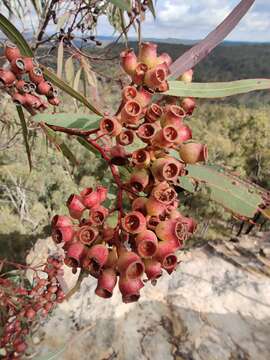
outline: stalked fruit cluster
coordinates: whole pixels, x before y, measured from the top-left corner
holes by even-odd
[[[17,104],[19,104],[26,108],[31,113],[38,111],[42,111],[47,108],[48,104],[49,103],[55,106],[59,105],[60,101],[57,95],[57,91],[50,82],[46,81],[40,68],[38,63],[34,58],[22,56],[18,47],[14,44],[6,40],[4,51],[4,56],[9,62],[9,68],[0,68],[0,83],[8,92],[12,96],[12,100]],[[48,102],[44,101],[40,95],[46,96]]]
[[[14,277],[10,279],[0,278],[0,295],[1,323],[3,325],[0,342],[1,359],[11,360],[16,359],[21,359],[23,355],[27,350],[28,335],[30,337],[33,328],[50,314],[57,304],[63,301],[65,296],[56,277],[63,275],[63,258],[56,256],[50,256],[47,261],[43,269],[36,273],[33,279],[33,283],[30,285],[28,280],[13,281]]]

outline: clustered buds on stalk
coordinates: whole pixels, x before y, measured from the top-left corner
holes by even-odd
[[[38,95],[45,95],[50,105],[58,106],[60,102],[59,98],[57,96],[57,92],[50,82],[46,81],[40,68],[36,60],[33,58],[22,56],[18,47],[14,44],[8,41],[5,44],[4,55],[10,64],[9,68],[0,68],[0,81],[1,87],[5,88],[12,97],[13,102],[21,105],[27,109],[31,114],[35,111],[44,111],[49,105]]]
[[[57,277],[63,275],[63,268],[62,270],[63,259],[59,256],[49,256],[43,269],[36,273],[31,284],[27,281],[23,281],[19,284],[11,279],[0,278],[0,294],[1,322],[4,320],[0,342],[1,355],[3,355],[3,359],[21,359],[23,355],[27,350],[28,346],[28,339],[31,335],[32,329],[38,323],[45,319],[55,308],[57,303],[61,303],[64,299],[65,295],[60,286]],[[42,270],[42,276],[39,274]]]
[[[121,106],[115,115],[103,117],[100,122],[100,133],[110,137],[111,145],[106,151],[111,166],[128,166],[132,169],[129,180],[120,186],[120,191],[125,191],[130,202],[130,210],[119,209],[118,225],[114,229],[106,225],[106,219],[110,211],[102,203],[106,200],[107,189],[101,186],[83,189],[80,194],[72,194],[66,202],[70,216],[56,215],[52,221],[52,237],[65,251],[65,263],[75,270],[79,268],[97,279],[96,295],[105,298],[110,298],[117,283],[124,303],[137,301],[145,282],[149,281],[154,285],[164,269],[170,275],[178,265],[177,253],[196,229],[196,221],[185,216],[179,210],[180,201],[175,190],[179,176],[186,175],[186,165],[207,160],[207,146],[192,140],[192,131],[185,121],[195,108],[195,101],[190,98],[168,102],[166,96],[157,102],[152,102],[154,94],[166,91],[168,87],[167,80],[171,58],[166,54],[157,55],[157,45],[150,43],[142,43],[138,58],[132,49],[121,53],[122,66],[133,81],[123,89]],[[137,149],[130,154],[125,147],[133,143],[138,138],[146,145]],[[182,81],[192,81],[193,70],[183,73]],[[175,153],[179,153],[179,158],[175,157]]]

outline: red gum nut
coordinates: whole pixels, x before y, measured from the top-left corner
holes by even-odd
[[[49,97],[48,100],[49,103],[54,106],[58,106],[60,103],[61,102],[59,98],[55,97]]]
[[[117,251],[115,247],[113,247],[110,251],[109,249],[109,254],[106,262],[104,266],[104,268],[110,268],[115,269],[117,266],[118,260],[118,256]]]
[[[146,226],[146,221],[145,216],[141,213],[137,211],[132,211],[125,215],[123,219],[122,220],[122,228],[127,232],[132,234],[136,234],[141,232],[141,231],[145,230]]]
[[[62,243],[62,242],[66,243],[72,241],[72,240],[74,236],[74,230],[72,225],[68,225],[70,226],[54,227],[52,230],[52,238],[56,244]]]
[[[181,158],[185,163],[190,164],[194,164],[198,162],[200,162],[207,161],[208,155],[208,150],[207,146],[208,145],[191,142],[180,145],[179,154]]]
[[[132,155],[132,161],[134,165],[141,168],[143,167],[147,167],[150,165],[151,159],[150,154],[147,150],[141,149],[134,151]]]
[[[146,121],[152,123],[160,119],[163,114],[163,109],[157,104],[154,103],[147,109],[145,117]]]
[[[146,210],[146,206],[147,198],[145,197],[137,197],[132,203],[132,210],[134,211],[138,211],[142,213],[142,214],[146,216],[147,212]]]
[[[177,144],[182,144],[182,143],[187,141],[191,139],[192,139],[192,131],[189,126],[185,125],[183,125],[178,128],[178,137]]]
[[[14,349],[16,353],[23,353],[25,352],[27,348],[27,344],[26,343],[22,341],[23,342],[20,342],[15,345],[14,344]],[[15,359],[19,359],[16,355]]]
[[[136,192],[136,191],[140,192],[144,190],[148,184],[149,182],[149,175],[147,170],[145,169],[141,169],[139,170],[135,170],[132,174],[129,181],[129,184],[132,190]]]
[[[156,199],[165,205],[168,205],[175,201],[177,197],[177,194],[175,190],[171,187],[169,185],[167,182],[162,182],[153,188],[151,195]]]
[[[145,64],[149,67],[147,68],[151,68],[155,66],[157,62],[157,45],[153,43],[147,42],[143,43],[142,43],[139,50],[139,61]]]
[[[39,83],[37,87],[37,92],[42,95],[50,96],[52,92],[53,88],[51,83],[47,81],[43,81]]]
[[[133,50],[131,49],[130,49],[122,52],[121,52],[120,56],[121,60],[121,64],[123,68],[126,73],[132,76],[138,63],[137,61],[137,57]]]
[[[145,204],[147,212],[147,215],[160,217],[158,216],[163,216],[166,210],[166,205],[162,204],[161,202],[157,200],[152,196],[150,196]]]
[[[144,81],[145,77],[145,75],[148,69],[147,65],[142,63],[138,63],[136,67],[134,72],[133,79],[134,83],[138,85],[142,85]]]
[[[158,65],[158,66],[154,68],[147,71],[144,78],[144,83],[147,87],[152,88],[154,89],[159,87],[166,79],[167,73],[166,75],[166,71],[163,66],[164,65]]]
[[[163,81],[157,89],[158,92],[165,92],[169,90],[169,85],[168,81]]]
[[[136,98],[137,96],[137,91],[135,87],[133,86],[128,86],[124,87],[124,88],[122,92],[122,97],[124,101],[132,100]]]
[[[97,192],[99,197],[99,202],[101,203],[105,201],[107,197],[108,191],[108,189],[107,188],[102,186],[98,186],[96,189]]]
[[[43,103],[38,96],[33,95],[28,93],[24,95],[25,99],[25,106],[35,109],[40,109],[38,108],[42,107]]]
[[[172,63],[172,59],[167,53],[163,53],[159,56],[158,56],[157,60],[157,64],[163,64],[164,62],[166,63],[168,67],[170,67]]]
[[[169,125],[168,125],[163,128],[164,129],[159,130],[153,140],[153,144],[160,147],[171,147],[177,142],[179,137],[178,130],[176,127]]]
[[[161,126],[163,127],[167,125],[172,125],[176,127],[180,127],[183,123],[183,117],[185,116],[185,112],[183,108],[179,106],[175,105],[171,105],[167,107],[161,120]]]
[[[98,278],[97,287],[95,291],[96,295],[97,295],[103,298],[109,298],[112,296],[114,287],[116,286],[117,280],[117,276],[115,270],[109,268],[102,271]]]
[[[127,278],[131,279],[138,278],[143,274],[144,270],[144,265],[139,255],[134,252],[128,251],[124,251],[126,252],[122,252],[122,253],[119,257],[117,265],[118,270],[122,276],[124,274]]]
[[[128,162],[127,155],[126,151],[124,147],[120,145],[114,145],[110,150],[110,154],[111,162],[112,164],[122,166],[127,164]]]
[[[85,248],[83,244],[79,242],[75,242],[76,243],[69,244],[71,245],[68,247],[66,256],[65,260],[65,264],[70,267],[75,268],[79,266],[82,259],[85,253]]]
[[[86,257],[89,261],[88,270],[91,271],[93,270],[96,274],[98,274],[103,266],[104,266],[108,259],[109,252],[107,247],[104,245],[99,244],[91,247],[88,252]]]
[[[123,275],[122,274],[119,278],[119,289],[122,295],[122,301],[125,303],[129,303],[138,301],[140,297],[140,293],[141,287],[142,289],[144,285],[140,278],[130,279]]]
[[[25,73],[25,67],[24,60],[21,58],[16,58],[18,59],[13,59],[11,62],[11,69],[13,73],[17,76],[21,75],[21,74]]]
[[[38,84],[44,81],[43,73],[41,69],[39,67],[35,67],[29,71],[29,74],[30,80],[36,84]]]
[[[24,95],[23,95],[17,92],[12,96],[13,103],[14,102],[16,104],[25,105],[26,103],[25,93]]]
[[[31,92],[30,91],[30,88],[28,83],[27,83],[23,80],[19,80],[16,82],[16,86],[17,90],[22,94]]]
[[[149,216],[149,215],[146,217],[147,221],[147,228],[151,230],[155,230],[156,227],[160,222],[161,221],[159,216]]]
[[[37,62],[34,58],[28,57],[23,57],[23,59],[25,66],[25,72],[28,72],[32,70],[34,66],[35,67],[38,67],[38,63]]]
[[[98,231],[94,228],[90,226],[86,225],[81,227],[80,227],[77,234],[77,237],[80,242],[85,245],[91,245],[96,239],[98,235]]]
[[[132,130],[126,129],[128,130],[122,130],[121,132],[116,138],[117,143],[118,143],[123,146],[126,146],[132,144],[134,140],[134,132]]]
[[[134,100],[128,100],[124,105],[121,111],[121,121],[122,123],[135,124],[139,121],[142,115],[142,108],[138,101]]]
[[[197,222],[192,218],[190,218],[182,216],[181,219],[181,220],[185,225],[186,223],[187,229],[187,231],[192,234],[196,231],[197,227]]]
[[[12,60],[16,60],[17,58],[21,57],[21,54],[19,48],[13,43],[9,41],[6,41],[5,43],[4,52],[4,56],[11,62]]]
[[[169,181],[175,181],[178,177],[183,167],[183,164],[171,157],[168,157],[164,158],[160,158],[154,161],[151,168],[152,173],[157,180],[162,181],[164,180]]]
[[[165,257],[169,254],[173,254],[174,253],[181,248],[180,247],[180,246],[175,243],[177,242],[173,241],[167,241],[159,241],[158,243],[158,247],[157,252],[154,258],[161,262],[162,265],[164,257]]]
[[[144,142],[146,143],[150,143],[159,129],[161,127],[159,127],[155,124],[147,123],[143,123],[138,129],[136,133],[139,138]]]
[[[75,219],[80,219],[85,209],[85,205],[82,202],[82,198],[79,196],[75,194],[72,194],[67,201],[67,204],[66,204],[69,210],[70,216]]]
[[[85,207],[89,209],[98,204],[100,199],[98,192],[92,188],[85,188],[80,194],[82,203],[83,203]]]
[[[149,258],[153,256],[154,256],[157,251],[158,244],[158,240],[154,232],[150,230],[145,230],[136,236],[135,241],[137,253],[143,258]]]
[[[179,219],[168,219],[170,220],[161,221],[157,226],[155,230],[156,235],[159,239],[164,241],[168,241],[174,244],[176,248],[177,249],[181,247],[184,240],[186,240],[187,236],[187,226]]]
[[[95,225],[99,225],[103,224],[103,223],[108,215],[108,209],[100,205],[98,205],[93,207],[92,207],[90,211],[90,214],[89,218],[91,222]]]
[[[56,227],[60,227],[71,226],[73,225],[72,221],[68,216],[60,215],[55,215],[52,219],[51,225],[53,228]]]
[[[162,272],[161,263],[158,261],[154,259],[145,259],[143,260],[145,267],[145,272],[147,276],[148,280],[155,280],[162,276]]]
[[[15,74],[11,71],[10,70],[6,70],[0,69],[0,80],[5,86],[9,86],[13,85],[16,79],[16,78]]]
[[[137,94],[136,99],[140,104],[143,108],[147,106],[151,103],[153,95],[153,93],[154,92],[150,91],[144,87],[140,87],[142,88],[139,90],[137,90]]]
[[[192,115],[193,112],[196,106],[195,100],[193,98],[189,97],[182,100],[181,105],[186,112],[187,115]]]
[[[107,134],[112,136],[116,136],[120,134],[122,130],[122,126],[118,121],[116,118],[103,118],[100,122],[100,131],[101,129],[102,133]]]
[[[177,256],[173,253],[175,252],[174,248],[171,244],[170,242],[165,242],[163,241],[158,243],[158,249],[155,257],[161,264],[164,269],[170,274],[174,271],[177,265]]]

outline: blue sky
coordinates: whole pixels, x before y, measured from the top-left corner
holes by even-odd
[[[200,39],[204,37],[224,19],[233,8],[238,4],[239,0],[157,0],[156,8],[157,10],[157,17],[155,21],[149,13],[146,20],[143,24],[143,34],[145,37],[168,38],[168,37],[190,39]],[[270,0],[255,0],[255,3],[233,32],[227,38],[227,40],[256,41],[265,41],[270,42]],[[106,19],[101,19],[99,26],[99,35],[111,35],[112,31]]]

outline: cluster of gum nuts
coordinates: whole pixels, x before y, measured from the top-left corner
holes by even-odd
[[[52,221],[52,236],[55,242],[63,246],[65,253],[65,263],[76,271],[78,267],[85,273],[97,278],[96,294],[104,298],[110,298],[117,283],[124,303],[137,301],[140,296],[140,290],[148,280],[154,285],[164,270],[171,274],[178,266],[177,251],[183,247],[185,240],[196,230],[196,222],[180,213],[178,209],[180,204],[175,188],[179,177],[186,174],[185,165],[207,160],[207,146],[193,141],[191,129],[183,122],[184,118],[191,114],[195,106],[194,100],[190,98],[168,102],[166,96],[154,104],[153,97],[169,89],[167,80],[171,59],[168,54],[157,55],[157,45],[150,43],[142,43],[138,58],[132,50],[127,50],[121,53],[122,67],[132,79],[131,85],[124,87],[121,106],[115,115],[102,118],[100,122],[100,132],[110,137],[113,144],[107,151],[112,163],[117,166],[128,165],[132,170],[130,177],[124,185],[130,202],[130,210],[120,213],[121,218],[114,229],[105,223],[110,211],[102,205],[107,196],[107,189],[101,186],[85,189],[78,195],[74,194],[69,197],[67,204],[70,216],[56,215]],[[125,148],[135,140],[137,136],[146,145],[136,150],[129,155]],[[183,75],[185,81],[191,80],[193,74],[189,71]]]
[[[35,111],[42,111],[47,108],[48,104],[38,95],[42,95],[46,96],[47,100],[51,105],[58,106],[60,102],[59,98],[57,96],[57,90],[53,87],[51,83],[45,80],[43,73],[35,59],[31,57],[23,57],[20,52],[19,48],[14,44],[8,41],[6,41],[4,49],[4,56],[9,62],[9,68],[0,68],[0,81],[1,87],[6,89],[12,97],[13,102],[23,106],[31,113]]]
[[[42,272],[42,276],[40,272],[35,275],[31,286],[25,286],[24,283],[19,285],[15,282],[9,279],[0,278],[0,304],[2,317],[0,322],[5,323],[2,329],[0,343],[1,359],[6,360],[20,359],[27,350],[27,339],[35,325],[38,324],[50,314],[57,304],[64,300],[64,293],[61,288],[57,279],[58,276],[63,275],[63,259],[56,256],[49,256]]]

